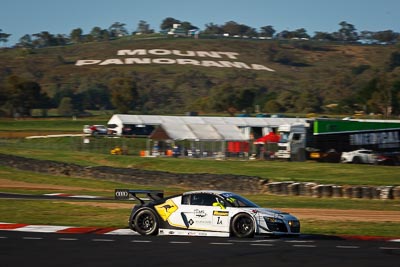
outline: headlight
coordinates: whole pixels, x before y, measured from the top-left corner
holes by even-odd
[[[278,218],[270,217],[264,217],[267,227],[271,232],[288,232],[288,230],[283,220]]]
[[[300,226],[300,222],[296,220],[292,220],[288,221],[289,226],[292,227],[299,227]]]
[[[264,217],[264,219],[266,222],[267,223],[283,223],[283,220],[277,218],[269,217]]]

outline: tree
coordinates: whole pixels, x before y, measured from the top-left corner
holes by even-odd
[[[110,34],[108,30],[106,29],[101,29],[101,28],[96,26],[95,28],[94,26],[89,34],[89,36],[91,36],[92,41],[106,41],[110,39]]]
[[[281,104],[278,101],[274,100],[270,100],[265,103],[264,108],[265,112],[272,113],[283,112]]]
[[[91,109],[95,110],[104,109],[108,109],[112,107],[110,100],[110,94],[109,90],[105,85],[101,84],[97,84],[92,87],[82,92],[83,98],[82,104],[83,104],[84,109]]]
[[[69,97],[66,97],[62,98],[60,103],[58,107],[58,114],[62,116],[70,116],[74,114],[73,104],[72,103],[72,99]]]
[[[276,31],[273,27],[274,26],[269,25],[268,26],[264,26],[259,29],[261,29],[260,31],[260,35],[264,37],[273,37],[273,35],[274,35]]]
[[[203,32],[204,34],[208,34],[213,35],[222,34],[224,33],[222,27],[216,24],[210,23],[205,25],[205,30]]]
[[[19,43],[16,45],[27,48],[32,48],[33,46],[33,44],[31,36],[32,35],[26,34],[19,39]]]
[[[53,35],[46,31],[42,31],[42,32],[31,35],[37,39],[33,39],[32,43],[35,48],[39,48],[43,47],[52,46],[56,45],[57,43]]]
[[[102,30],[101,28],[96,26],[95,28],[94,26],[89,34],[91,37],[92,35],[92,40],[97,41],[101,41],[102,39]]]
[[[230,22],[226,22],[222,27],[224,33],[228,33],[233,36],[237,35],[246,36],[255,36],[258,34],[257,33],[255,29],[243,24],[239,24],[233,21],[228,21]]]
[[[70,35],[71,41],[75,43],[81,43],[83,39],[83,35],[82,37],[83,32],[81,28],[77,28],[73,30],[72,31]]]
[[[298,29],[293,32],[293,36],[297,38],[305,38],[309,39],[310,37],[307,33],[306,29],[302,28],[300,28]]]
[[[400,51],[396,51],[392,53],[391,54],[389,61],[389,70],[394,70],[395,68],[400,66]]]
[[[225,111],[232,115],[238,110],[235,106],[236,96],[234,92],[234,89],[230,84],[226,83],[214,89],[211,95],[211,106],[217,111]]]
[[[108,30],[109,30],[110,36],[113,38],[122,37],[128,35],[128,32],[125,27],[126,24],[118,22],[115,22],[110,26]]]
[[[334,38],[331,33],[316,31],[313,37],[311,38],[315,40],[329,41],[333,41],[334,39]]]
[[[9,34],[2,32],[2,29],[0,29],[0,44],[2,41],[5,45],[8,41],[8,37],[12,35],[10,34]]]
[[[338,24],[341,26],[341,27],[337,33],[336,34],[338,40],[343,41],[350,42],[357,41],[359,38],[355,28],[354,25],[350,24],[345,21],[343,21]]]
[[[211,104],[212,108],[216,109],[216,111],[225,111],[232,115],[237,111],[251,109],[253,106],[256,93],[254,88],[246,87],[248,88],[237,87],[228,82],[214,89],[211,95]]]
[[[376,90],[372,94],[370,98],[367,103],[369,110],[373,112],[382,113],[386,118],[391,115],[392,111],[393,104],[397,103],[396,95],[398,92],[395,87],[390,84],[386,75],[387,74],[380,74],[376,79]]]
[[[194,26],[189,22],[188,22],[184,21],[186,22],[181,22],[181,27],[187,31],[194,30],[198,30],[198,27]]]
[[[375,32],[373,35],[373,39],[374,39],[380,42],[385,43],[393,43],[399,38],[400,34],[392,31],[393,30],[385,30],[387,31],[383,31]]]
[[[35,82],[22,80],[20,77],[14,76],[10,76],[8,79],[4,89],[6,98],[3,102],[7,104],[9,111],[8,109],[9,116],[17,113],[23,116],[30,116],[32,108],[47,108],[49,104],[49,99],[46,94],[42,92],[39,84]]]
[[[136,82],[128,78],[113,78],[110,82],[109,87],[111,91],[111,102],[117,110],[121,113],[127,113],[135,108],[135,106],[138,101],[138,95]]]
[[[140,20],[138,24],[137,30],[135,30],[139,33],[144,34],[149,34],[154,32],[154,30],[150,29],[150,25],[145,21],[144,20]]]
[[[167,30],[172,29],[174,24],[178,24],[182,23],[178,20],[171,17],[168,17],[164,19],[161,24],[160,27],[161,30]]]

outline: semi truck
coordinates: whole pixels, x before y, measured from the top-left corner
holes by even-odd
[[[302,123],[281,125],[278,129],[280,136],[280,140],[278,144],[277,158],[286,159],[296,161],[302,161],[308,159],[316,160],[326,162],[339,162],[343,152],[353,151],[359,149],[368,149],[377,152],[400,152],[400,121],[370,121],[327,119],[312,119]]]

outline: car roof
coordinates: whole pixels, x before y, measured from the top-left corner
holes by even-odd
[[[219,190],[196,190],[194,191],[189,191],[182,194],[185,195],[190,194],[205,193],[217,195],[220,195],[225,193],[229,193],[232,194],[232,192],[225,191]]]

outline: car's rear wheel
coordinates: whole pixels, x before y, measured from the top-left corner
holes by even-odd
[[[157,235],[158,233],[158,220],[154,212],[148,209],[143,209],[137,213],[133,221],[135,231],[142,235]]]
[[[131,230],[136,231],[134,224],[134,214],[135,216],[134,212],[132,212],[129,219],[129,227]]]
[[[255,230],[255,226],[252,217],[248,214],[244,213],[240,213],[233,218],[231,222],[231,231],[234,236],[241,238],[249,238],[254,236]]]

